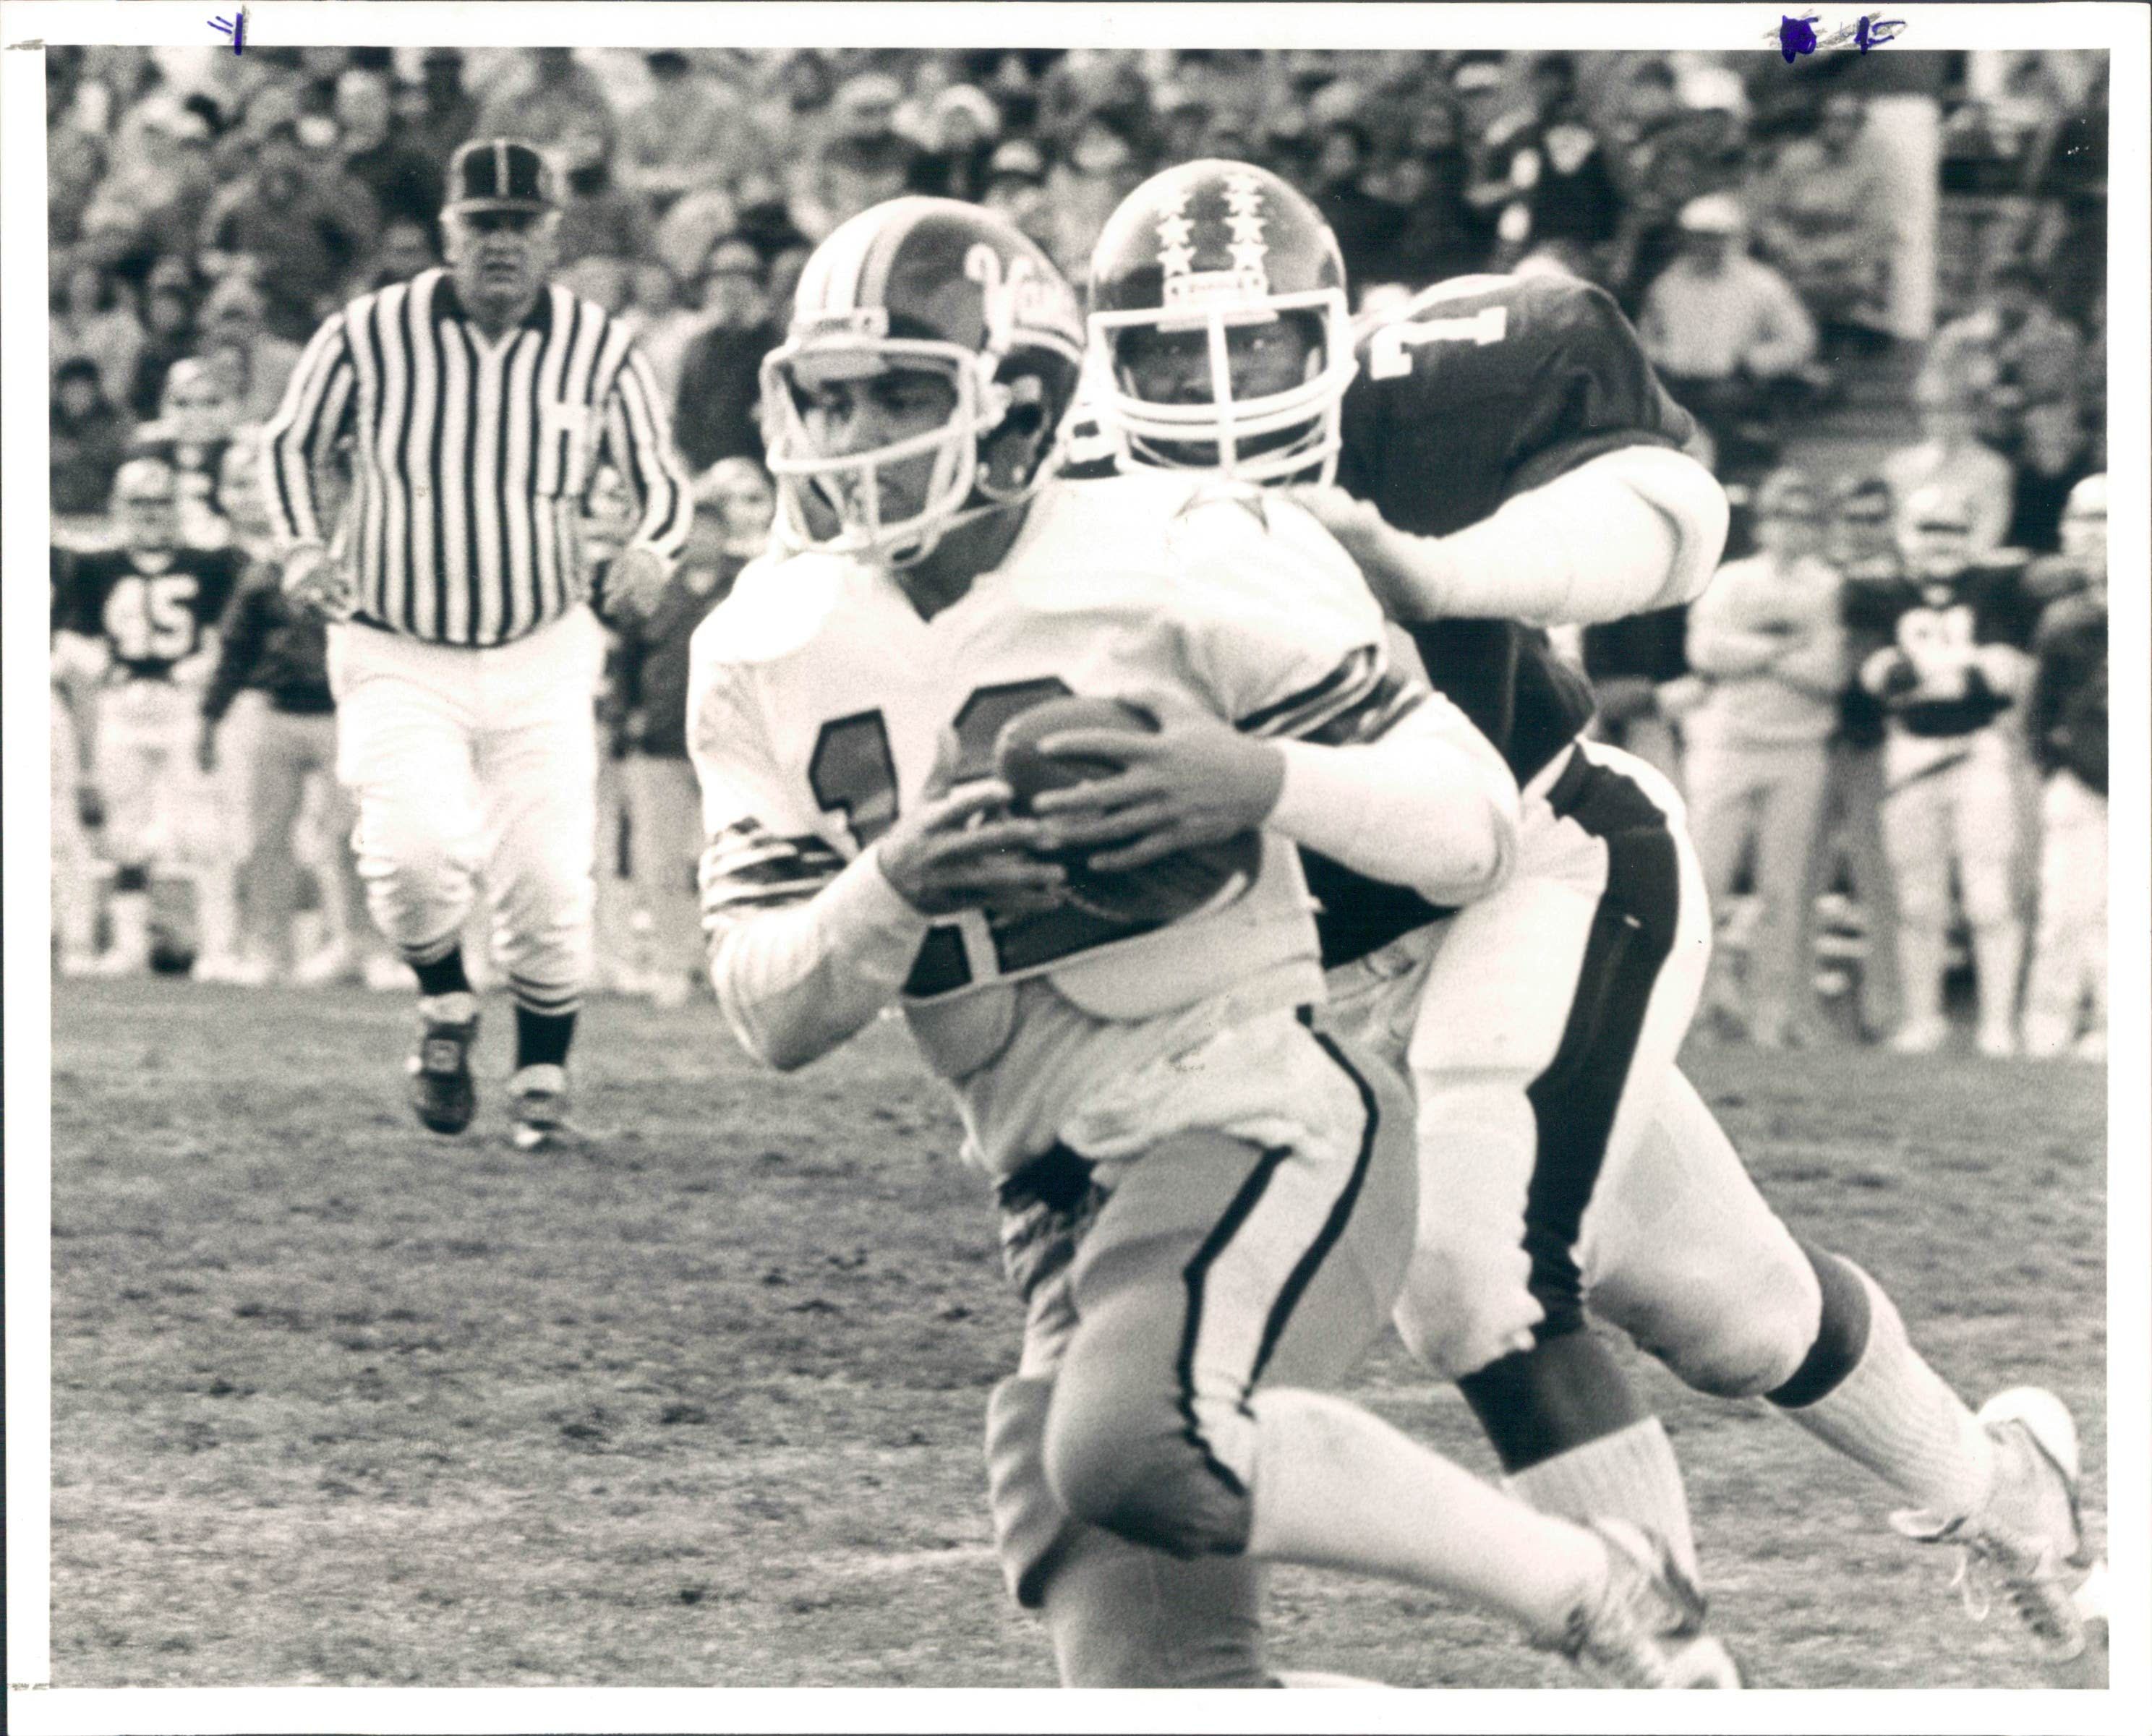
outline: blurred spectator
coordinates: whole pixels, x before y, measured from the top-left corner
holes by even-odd
[[[630,266],[622,320],[640,343],[668,400],[675,393],[685,349],[703,323],[701,312],[682,305],[678,285],[669,268],[660,259],[644,258]]]
[[[2064,403],[2075,407],[2083,342],[2077,330],[2043,304],[2040,272],[2026,260],[2006,260],[1990,272],[1985,294],[1971,312],[1944,327],[1931,341],[1922,381],[1938,381],[1961,392],[1977,406],[1980,435],[2007,455],[2013,454],[2024,410],[2043,403]]]
[[[520,51],[520,64],[486,97],[472,135],[516,138],[545,147],[565,150],[571,141],[596,135],[596,148],[579,144],[578,155],[611,157],[616,145],[617,130],[611,102],[596,75],[576,59],[576,50],[567,48],[541,48]]]
[[[1631,307],[1673,259],[1680,246],[1679,212],[1697,198],[1728,190],[1737,183],[1742,164],[1741,139],[1737,119],[1724,108],[1692,108],[1683,102],[1672,68],[1662,58],[1650,56],[1635,64],[1622,92],[1626,128],[1617,160],[1625,205],[1609,268],[1610,279]]]
[[[1483,232],[1464,198],[1469,165],[1461,142],[1458,113],[1444,94],[1437,93],[1415,116],[1405,151],[1391,166],[1383,195],[1401,211],[1383,256],[1375,267],[1379,280],[1400,282],[1414,289],[1478,270],[1486,262]]]
[[[652,82],[651,94],[624,117],[616,170],[621,186],[647,201],[660,215],[678,197],[698,187],[723,185],[764,154],[744,104],[736,94],[678,49],[660,49],[643,56]]]
[[[1883,831],[1897,892],[1901,989],[1907,1012],[1891,1043],[1900,1053],[1932,1053],[1949,1040],[1941,999],[1954,876],[1972,933],[1980,1008],[1978,1043],[1984,1054],[2012,1054],[2024,930],[2015,883],[2019,835],[2017,754],[2004,722],[2026,683],[2033,611],[2014,565],[1978,560],[1972,547],[1971,506],[1961,489],[1939,484],[1922,490],[1904,508],[1910,581],[1896,598],[1889,642],[1863,661],[1860,680],[1886,709],[1885,764],[1890,794],[1882,809]]]
[[[301,346],[271,334],[265,327],[266,302],[260,291],[243,277],[234,277],[220,284],[206,300],[202,318],[201,353],[217,373],[240,423],[264,423],[274,414],[302,353]]]
[[[115,474],[125,454],[132,425],[125,414],[106,396],[99,368],[89,357],[78,354],[61,363],[54,375],[49,417],[51,510],[55,515],[93,515],[104,510]]]
[[[2089,439],[2072,404],[2050,401],[2027,408],[2022,414],[2009,500],[2010,515],[2005,541],[2008,546],[2037,554],[2050,554],[2060,547],[2060,530],[2066,502],[2077,485],[2099,468]]]
[[[2109,661],[2107,616],[2106,478],[2089,477],[2073,491],[2063,523],[2063,556],[2083,571],[2084,587],[2048,607],[2033,643],[2036,665],[2026,716],[2027,738],[2043,778],[2038,922],[2026,990],[2023,1034],[2026,1054],[2046,1059],[2069,1052],[2088,1061],[2106,1059]]]
[[[1056,241],[1053,209],[1046,190],[1047,172],[1045,155],[1036,143],[1028,139],[1012,139],[998,146],[991,158],[982,204],[1008,219],[1031,240],[1051,254]]]
[[[1707,1001],[1764,1048],[1804,1043],[1811,1038],[1812,997],[1801,944],[1805,928],[1801,910],[1820,832],[1832,737],[1846,667],[1838,576],[1822,560],[1822,503],[1800,473],[1782,470],[1764,480],[1759,496],[1759,555],[1728,564],[1690,610],[1687,650],[1692,668],[1709,684],[1707,698],[1688,718],[1686,774],[1690,814],[1712,906],[1723,910],[1731,899],[1743,857],[1752,847],[1758,915],[1748,953],[1745,1005],[1716,958]]]
[[[770,481],[757,461],[744,456],[723,459],[697,479],[695,520],[678,569],[653,609],[624,623],[620,634],[615,699],[622,713],[622,775],[637,901],[650,919],[653,956],[641,976],[660,1005],[680,1005],[700,976],[703,953],[696,874],[703,842],[695,772],[688,759],[686,725],[690,641],[697,627],[727,595],[741,569],[765,547],[775,505]]]
[[[1881,809],[1886,793],[1883,766],[1884,713],[1880,701],[1860,685],[1856,674],[1869,657],[1893,642],[1906,574],[1899,548],[1891,485],[1879,475],[1851,479],[1834,490],[1825,553],[1841,579],[1840,615],[1846,635],[1847,676],[1840,693],[1824,835],[1811,891],[1817,895],[1831,894],[1841,865],[1865,941],[1860,971],[1860,1024],[1871,1040],[1891,1033],[1899,1023],[1895,891],[1881,835]],[[1803,914],[1813,918],[1815,896],[1803,899]]]
[[[1064,157],[1048,171],[1047,198],[1054,238],[1048,251],[1073,282],[1085,282],[1092,249],[1109,215],[1144,178],[1145,170],[1128,135],[1102,113],[1085,119]]]
[[[364,274],[364,287],[376,290],[394,282],[408,281],[439,261],[430,227],[409,218],[394,220],[383,227],[371,268]]]
[[[648,250],[650,225],[646,202],[614,185],[607,136],[595,126],[569,132],[556,147],[562,165],[561,211],[554,241],[557,259],[565,266],[593,256],[632,262]]]
[[[236,404],[221,374],[203,358],[189,355],[171,364],[155,417],[135,428],[129,454],[153,456],[171,470],[180,536],[191,546],[211,550],[227,546],[233,533],[220,495],[225,461],[236,425]]]
[[[445,165],[456,148],[471,136],[477,124],[480,109],[478,100],[463,87],[464,51],[448,46],[426,49],[421,59],[420,110],[409,129],[412,145],[436,164]]]
[[[1392,251],[1403,227],[1404,214],[1401,207],[1374,194],[1367,185],[1372,167],[1373,143],[1367,128],[1348,115],[1328,121],[1319,129],[1313,196],[1318,209],[1335,235],[1345,264],[1347,282],[1357,292],[1363,285],[1399,280],[1390,268]]]
[[[1679,785],[1683,779],[1682,753],[1672,722],[1661,703],[1662,689],[1688,673],[1686,645],[1688,608],[1683,605],[1589,627],[1582,632],[1582,661],[1598,703],[1598,737],[1639,756]]]
[[[146,326],[145,340],[140,348],[125,391],[125,406],[139,420],[148,421],[157,417],[170,372],[179,361],[194,353],[198,342],[195,309],[190,293],[175,285],[165,283],[151,287],[145,298]]]
[[[673,429],[677,447],[691,467],[699,472],[726,458],[745,456],[760,459],[764,446],[757,417],[762,359],[782,338],[782,330],[770,312],[765,265],[759,251],[743,236],[718,241],[704,265],[699,285],[704,317],[698,333],[687,343],[681,362]]]
[[[1530,71],[1530,115],[1509,146],[1507,175],[1518,196],[1511,211],[1521,211],[1521,221],[1505,212],[1503,238],[1516,252],[1550,244],[1568,243],[1596,263],[1620,227],[1623,201],[1604,149],[1579,99],[1576,61],[1567,54],[1551,53],[1535,58]]]
[[[846,80],[833,100],[829,136],[812,164],[808,192],[816,213],[809,228],[825,234],[849,217],[904,192],[921,154],[920,146],[896,129],[893,119],[903,92],[896,79],[882,74],[869,72]]]
[[[48,233],[50,246],[56,250],[74,245],[80,237],[84,219],[104,176],[107,155],[101,140],[70,120],[55,104],[48,112],[47,145],[48,181]]]
[[[1916,398],[1922,440],[1917,444],[1900,450],[1883,460],[1880,471],[1895,500],[1902,505],[1929,485],[1945,481],[1960,488],[1972,505],[1972,540],[1976,552],[1985,553],[2003,546],[2011,515],[2012,476],[2010,464],[1977,438],[1972,399],[1932,374],[1916,383]]]
[[[2050,266],[2050,302],[2063,317],[2091,325],[2095,302],[2104,297],[2108,246],[2109,59],[2103,54],[2083,103],[2071,111],[2043,141],[2044,150],[2027,165],[2029,190],[2042,203],[2043,218],[2038,254]]]
[[[87,359],[100,375],[103,396],[116,399],[130,389],[147,335],[134,312],[131,293],[114,272],[85,259],[67,268],[49,319],[50,353],[54,369],[71,360]]]
[[[373,195],[380,223],[399,218],[416,219],[432,231],[438,221],[444,195],[445,159],[425,154],[394,130],[389,79],[378,73],[354,69],[347,71],[338,79],[335,100],[346,170]]]
[[[1741,424],[1769,420],[1798,396],[1815,348],[1815,330],[1799,298],[1780,274],[1743,251],[1741,210],[1730,196],[1713,194],[1693,201],[1681,211],[1682,252],[1647,291],[1638,327],[1648,353],[1672,393],[1702,421],[1721,453],[1747,437]]]
[[[912,165],[909,185],[913,192],[977,202],[982,198],[988,177],[989,166],[1000,131],[1000,115],[992,99],[974,86],[966,84],[945,89],[935,99],[927,116],[927,150]]]
[[[337,297],[374,244],[378,230],[372,195],[334,164],[307,160],[292,124],[275,127],[260,144],[254,168],[221,194],[203,223],[205,261],[212,275],[221,276],[244,257],[252,258],[268,307],[268,328],[280,337],[303,343],[312,335],[322,306]]]
[[[1859,95],[1840,91],[1825,99],[1814,135],[1784,145],[1773,169],[1757,183],[1749,200],[1760,251],[1790,280],[1820,327],[1828,350],[1845,343],[1870,349],[1887,340],[1886,277],[1896,239],[1891,216],[1896,195],[1886,163],[1865,136],[1866,108]]]

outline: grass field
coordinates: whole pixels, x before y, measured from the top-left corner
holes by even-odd
[[[1013,1363],[1020,1321],[1001,1284],[986,1188],[953,1160],[952,1118],[891,1028],[789,1080],[750,1072],[703,1007],[672,1014],[604,1001],[586,1015],[580,1113],[604,1144],[586,1158],[520,1158],[500,1135],[507,1008],[492,1011],[480,1127],[462,1142],[424,1136],[400,1102],[409,1005],[398,998],[150,983],[58,986],[54,1015],[52,1673],[56,1684],[1048,1685],[1053,1668],[1043,1632],[1007,1605],[988,1546],[979,1443],[985,1390]],[[1844,1053],[1771,1058],[1709,1049],[1690,1065],[1794,1227],[1861,1261],[1891,1289],[1931,1358],[1969,1395],[2028,1380],[2054,1386],[2082,1424],[2093,1530],[2104,1535],[2104,1104],[2091,1070]],[[1887,1491],[1756,1407],[1697,1400],[1652,1364],[1637,1364],[1686,1461],[1717,1625],[1761,1687],[2055,1686],[2002,1614],[1976,1627],[1946,1588],[1951,1563],[1889,1534]],[[1414,1685],[1527,1686],[1566,1679],[1490,1622],[1420,1594],[1297,1572],[1279,1575],[1272,1609],[1280,1662]],[[1478,1469],[1491,1464],[1460,1403],[1392,1348],[1363,1373],[1362,1397]]]

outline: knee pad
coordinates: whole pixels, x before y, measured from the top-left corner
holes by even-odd
[[[1068,1549],[1057,1557],[1044,1590],[1044,1613],[1063,1688],[1263,1688],[1276,1685],[1266,1664],[1261,1632],[1262,1567],[1244,1556],[1180,1560],[1090,1527],[1075,1527]]]
[[[1693,1390],[1733,1399],[1757,1396],[1779,1388],[1800,1368],[1815,1341],[1822,1301],[1814,1271],[1791,1236],[1781,1228],[1768,1247],[1745,1246],[1672,1251],[1655,1275],[1651,1295],[1621,1305],[1619,1324]]]
[[[1440,1232],[1429,1236],[1424,1226],[1394,1312],[1395,1325],[1408,1349],[1441,1378],[1456,1381],[1505,1357],[1530,1348],[1546,1316],[1530,1285],[1530,1261],[1521,1244],[1497,1238],[1471,1239]]]
[[[1184,1558],[1241,1551],[1248,1537],[1251,1515],[1246,1486],[1231,1470],[1208,1454],[1165,1396],[1153,1407],[1088,1405],[1064,1383],[1050,1408],[1044,1444],[1044,1465],[1048,1489],[1069,1516],[1125,1540]]]

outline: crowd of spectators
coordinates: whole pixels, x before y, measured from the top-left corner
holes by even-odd
[[[1256,160],[1307,189],[1337,233],[1360,302],[1481,270],[1560,271],[1604,283],[1621,299],[1728,482],[1754,482],[1870,361],[1894,349],[1894,275],[1908,269],[1887,140],[1850,55],[1790,78],[1777,56],[1282,51],[368,49],[250,48],[246,54],[103,47],[48,52],[53,502],[62,535],[91,535],[118,464],[140,443],[169,431],[175,369],[202,363],[239,424],[268,415],[315,324],[339,300],[436,262],[444,162],[466,137],[512,134],[546,147],[561,170],[560,276],[634,325],[672,400],[677,443],[695,470],[760,457],[757,377],[809,251],[844,218],[906,190],[980,201],[1006,213],[1079,280],[1105,215],[1155,168],[1201,155]],[[2052,552],[2071,488],[2104,466],[2105,77],[2032,55],[1977,99],[1956,63],[1942,74],[1941,190],[2006,191],[2017,215],[1967,305],[1947,307],[1906,392],[1921,437],[1860,483],[1887,490],[1893,514],[1936,477],[1969,485],[1979,548]],[[1687,726],[1661,693],[1682,691],[1690,631],[1680,619],[1644,619],[1586,637],[1608,733],[1673,764]]]

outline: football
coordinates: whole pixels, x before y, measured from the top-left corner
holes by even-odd
[[[1056,856],[1068,871],[1069,903],[1096,916],[1131,925],[1157,926],[1236,897],[1256,877],[1262,852],[1260,834],[1251,830],[1219,844],[1185,850],[1126,873],[1094,873],[1085,866],[1091,848],[1070,850]],[[1043,793],[1112,776],[1122,769],[1119,762],[1103,756],[1051,755],[1041,751],[1040,742],[1063,731],[1099,729],[1138,733],[1156,733],[1157,718],[1139,707],[1114,699],[1072,697],[1044,702],[1018,714],[1002,727],[995,744],[996,773],[1013,788],[1014,811],[1028,815],[1033,801]]]

